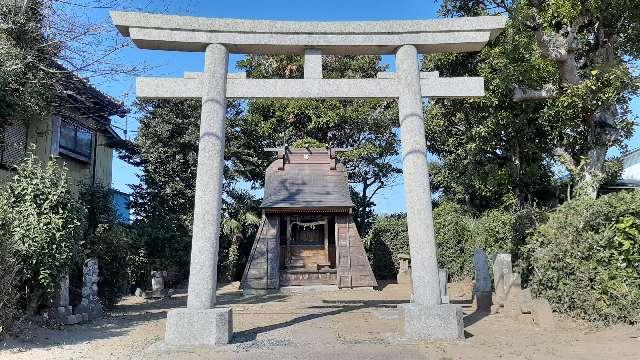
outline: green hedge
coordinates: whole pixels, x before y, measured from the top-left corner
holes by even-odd
[[[382,279],[387,279],[394,278],[398,271],[399,265],[398,254],[409,254],[409,249],[406,218],[404,214],[395,214],[391,215],[385,215],[376,217],[369,233],[365,239],[364,243],[373,271],[377,278]]]
[[[473,236],[474,220],[465,209],[456,204],[448,202],[442,202],[434,211],[434,225],[438,254],[438,266],[446,269],[452,280],[458,280],[472,276],[474,271],[472,259],[475,248]]]
[[[570,201],[559,208],[550,215],[548,222],[540,226],[530,238],[526,250],[528,267],[533,270],[532,287],[534,292],[548,299],[557,311],[569,314],[574,317],[596,322],[609,323],[621,322],[638,323],[640,319],[640,191],[635,191],[608,195],[595,199],[582,199]]]
[[[12,255],[12,247],[10,233],[11,225],[9,221],[8,222],[10,211],[5,194],[0,191],[0,290],[0,337],[9,331],[14,320],[19,315],[18,300],[19,296],[18,287],[20,271],[20,267],[17,261]]]
[[[438,253],[439,266],[446,269],[453,281],[473,277],[474,270],[473,261],[473,252],[478,248],[485,250],[490,258],[497,252],[512,253],[515,262],[521,257],[521,249],[528,235],[544,215],[541,211],[528,208],[516,211],[511,211],[498,209],[489,211],[478,217],[472,216],[464,207],[444,200],[434,210],[434,224]],[[397,254],[409,253],[406,219],[403,214],[377,217],[365,242],[366,247],[375,275],[381,278],[392,278],[397,274],[398,266]]]

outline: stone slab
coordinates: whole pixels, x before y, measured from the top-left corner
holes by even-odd
[[[165,341],[168,345],[183,346],[213,346],[217,345],[228,344],[232,337],[232,312],[231,308],[219,308],[200,310],[195,310],[182,308],[172,310],[167,313],[167,317],[165,337]]]
[[[552,309],[548,301],[544,299],[535,299],[532,303],[531,312],[533,316],[534,323],[539,326],[546,328],[555,327],[555,320],[553,314]]]
[[[365,54],[369,55],[392,54],[399,45],[414,44],[423,52],[478,51],[491,39],[498,35],[506,25],[506,17],[498,16],[487,16],[446,19],[399,21],[304,22],[288,21],[222,19],[114,11],[110,13],[112,20],[122,35],[130,37],[138,47],[148,49],[190,51],[205,51],[207,44],[217,43],[226,44],[232,53],[271,54],[303,54],[307,48],[317,48],[327,54],[342,55],[348,54],[353,55]]]
[[[370,98],[393,99],[399,96],[400,90],[396,79],[311,79],[239,79],[231,78],[227,80],[226,98],[251,99],[266,98],[270,99],[283,98],[287,99],[298,98],[330,98],[334,99],[359,98]],[[136,94],[138,98],[150,99],[201,98],[203,93],[203,79],[180,78],[140,77],[136,79]],[[464,98],[484,96],[484,79],[480,77],[445,77],[435,78],[419,79],[421,96],[432,98]]]
[[[401,320],[404,325],[404,336],[411,339],[428,340],[459,340],[464,339],[463,310],[458,306],[450,304],[444,304],[432,306],[428,306],[419,304],[410,303],[398,305],[401,315]]]
[[[521,313],[524,314],[531,314],[532,304],[533,300],[530,287],[526,289],[523,289],[520,294],[520,305]]]

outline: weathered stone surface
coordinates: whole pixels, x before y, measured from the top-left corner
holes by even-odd
[[[222,204],[222,195],[224,159],[226,107],[226,87],[228,60],[228,52],[224,45],[218,44],[211,44],[206,47],[203,85],[204,93],[202,99],[195,196],[193,230],[187,308],[195,310],[205,310],[213,308],[215,299],[220,227],[220,212]]]
[[[441,297],[441,302],[444,304],[448,304],[450,301],[448,294],[448,273],[446,269],[440,268],[439,271],[439,282]]]
[[[170,296],[169,292],[166,288],[161,290],[157,290],[147,291],[143,292],[142,297],[145,299],[156,299],[168,297]]]
[[[69,305],[69,277],[66,273],[65,275],[61,276],[59,280],[59,284],[57,304],[55,305],[65,307]]]
[[[426,146],[422,100],[420,90],[420,81],[416,47],[411,45],[405,45],[398,48],[396,55],[397,79],[400,86],[400,95],[398,100],[402,149],[404,183],[406,198],[407,220],[412,272],[412,278],[413,302],[431,307],[441,303],[435,240],[428,169],[426,154]]]
[[[165,271],[152,271],[151,274],[152,291],[159,291],[164,290],[165,287],[164,282],[167,272]]]
[[[227,79],[226,97],[230,99],[240,99],[249,98],[254,99],[265,98],[272,99],[283,98],[287,99],[300,98],[356,99],[363,98],[396,99],[401,91],[398,82],[394,79],[252,79],[231,78]],[[136,81],[136,93],[139,98],[152,99],[193,99],[200,98],[203,93],[203,79],[140,77]],[[421,88],[420,93],[422,97],[437,98],[456,98],[479,97],[485,94],[483,77],[442,77],[444,78],[420,79]]]
[[[497,300],[499,305],[503,305],[507,291],[511,283],[512,279],[512,268],[511,255],[503,253],[497,253],[493,264],[494,286]]]
[[[398,284],[411,284],[411,272],[410,255],[406,254],[398,254],[399,264],[399,271],[396,278]]]
[[[165,336],[165,341],[168,345],[191,346],[212,346],[225,344],[229,343],[232,337],[232,312],[231,308],[219,308],[199,310],[185,309],[173,309],[167,313],[167,318]]]
[[[322,64],[322,51],[318,49],[305,49],[304,56],[304,79],[323,79]]]
[[[484,251],[478,248],[474,253],[473,259],[475,272],[474,298],[476,302],[476,309],[479,311],[490,311],[491,309],[492,302],[491,281],[489,271],[488,259]]]
[[[491,280],[489,272],[488,263],[488,259],[485,253],[482,249],[476,249],[474,253],[473,259],[475,272],[475,281],[474,292],[491,292]]]
[[[75,308],[75,314],[88,313],[90,318],[95,318],[102,315],[103,311],[98,294],[98,287],[99,273],[98,260],[93,258],[85,261],[83,268],[83,276],[82,299],[80,304]]]
[[[532,304],[533,300],[530,287],[526,289],[523,289],[520,294],[520,309],[522,314],[531,314],[532,308]]]
[[[409,303],[398,306],[401,313],[401,318],[404,324],[404,336],[408,338],[424,340],[457,340],[464,339],[463,310],[458,306],[450,304],[444,304],[433,306],[427,306],[419,304]]]
[[[544,299],[535,299],[532,303],[532,307],[531,312],[533,316],[534,323],[539,326],[544,327],[555,327],[555,320],[553,316],[553,312],[551,307],[548,301]]]
[[[514,273],[511,280],[510,285],[505,296],[505,300],[504,304],[505,312],[510,316],[517,319],[521,313],[521,277],[519,273]]]
[[[207,44],[217,43],[228,44],[230,51],[244,54],[248,53],[269,54],[303,54],[306,48],[316,48],[327,54],[348,55],[392,54],[397,47],[407,44],[413,44],[419,48],[421,52],[439,52],[478,51],[492,38],[498,35],[505,26],[506,18],[498,16],[473,17],[454,19],[398,21],[312,22],[254,20],[221,19],[126,12],[110,12],[113,22],[122,34],[131,38],[140,48],[167,50],[194,51],[205,51]]]

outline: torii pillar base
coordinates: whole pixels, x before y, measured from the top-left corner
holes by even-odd
[[[173,309],[167,313],[167,318],[165,334],[165,343],[170,346],[215,346],[228,344],[232,337],[232,312],[231,308],[218,308],[199,310],[185,309]]]
[[[406,338],[420,340],[441,340],[448,341],[464,339],[463,311],[459,306],[450,304],[430,305],[432,306],[412,303],[402,304],[398,306],[401,314],[401,320],[403,324],[403,336]]]

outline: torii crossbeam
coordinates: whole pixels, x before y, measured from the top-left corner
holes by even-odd
[[[224,157],[226,98],[377,98],[398,99],[408,229],[412,267],[413,294],[411,303],[402,307],[405,336],[421,339],[463,339],[462,311],[459,307],[441,303],[427,163],[422,97],[452,98],[484,96],[483,78],[440,78],[437,72],[427,73],[419,71],[417,53],[479,51],[486,43],[497,36],[505,26],[506,18],[498,16],[414,21],[306,22],[219,19],[122,12],[111,12],[113,22],[123,35],[131,38],[138,47],[146,49],[205,52],[205,64],[203,73],[185,73],[184,78],[137,78],[137,96],[141,98],[202,98],[202,105],[190,273],[187,309],[171,310],[167,316],[165,340],[169,345],[214,345],[229,342],[231,335],[231,308],[215,308],[216,274]],[[227,74],[229,52],[244,54],[299,54],[305,57],[303,79],[248,79],[244,73]],[[375,79],[322,79],[322,54],[345,55],[396,54],[396,73],[379,73]]]

